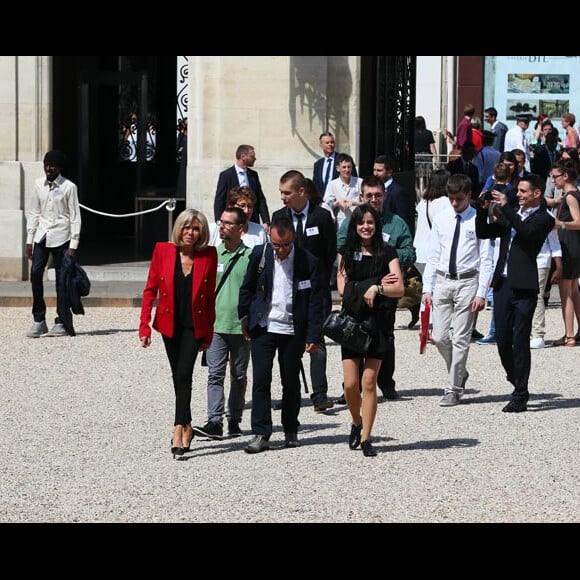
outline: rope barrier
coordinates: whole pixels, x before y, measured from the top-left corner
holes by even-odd
[[[176,198],[169,198],[156,207],[140,211],[142,212],[137,212],[125,214],[112,214],[98,211],[79,203],[79,206],[84,209],[95,214],[114,218],[135,217],[141,215],[154,212],[159,210],[165,206],[167,211],[172,212],[175,210],[176,204]]]

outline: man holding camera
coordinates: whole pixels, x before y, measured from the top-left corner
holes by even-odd
[[[496,323],[496,342],[501,361],[507,375],[507,379],[514,387],[509,403],[503,408],[502,412],[517,413],[526,411],[529,397],[528,384],[531,366],[530,337],[539,289],[537,266],[537,256],[554,225],[554,219],[541,203],[543,192],[543,180],[535,174],[529,174],[518,183],[517,196],[521,207],[518,211],[509,204],[507,195],[496,190],[491,193],[492,200],[497,204],[497,217],[489,221],[488,215],[489,199],[484,199],[477,210],[476,229],[478,238],[492,239],[501,238],[499,254],[491,282],[494,295],[494,311]]]

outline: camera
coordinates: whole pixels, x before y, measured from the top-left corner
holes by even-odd
[[[488,190],[484,192],[482,197],[484,201],[493,201],[492,191],[490,190]]]

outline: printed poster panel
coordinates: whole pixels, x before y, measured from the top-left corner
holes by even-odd
[[[562,114],[569,111],[575,114],[577,120],[575,125],[577,129],[580,123],[580,56],[487,56],[486,60],[485,83],[485,107],[494,106],[498,111],[498,119],[505,122],[510,127],[515,125],[517,113],[530,113],[533,119],[528,130],[528,138],[532,138],[536,118],[542,113],[548,115],[562,137],[563,131],[560,121]]]

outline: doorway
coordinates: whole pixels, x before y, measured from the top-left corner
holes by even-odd
[[[100,214],[122,215],[134,213],[137,197],[173,197],[177,186],[178,164],[176,153],[177,126],[176,105],[177,56],[53,56],[53,147],[64,151],[70,161],[67,171],[63,173],[78,184],[80,202],[89,209],[81,209],[83,222],[79,252],[83,264],[124,262],[148,259],[154,242],[167,239],[167,215],[165,211],[146,214],[141,223],[142,239],[136,239],[136,220],[131,217],[114,218]]]

